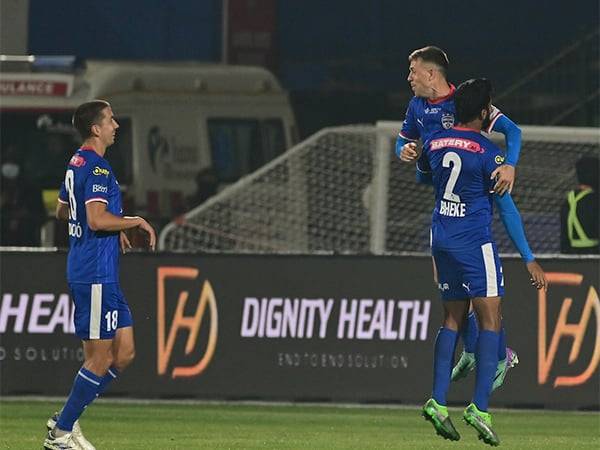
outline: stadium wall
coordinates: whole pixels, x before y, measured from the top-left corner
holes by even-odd
[[[428,397],[430,390],[433,343],[442,316],[436,288],[431,281],[431,262],[427,256],[378,257],[366,256],[289,256],[148,254],[136,253],[123,257],[122,286],[134,314],[138,358],[107,395],[147,398],[193,398],[396,403],[418,404]],[[503,260],[507,291],[503,307],[509,345],[518,351],[520,364],[509,373],[505,385],[493,395],[494,406],[570,409],[599,409],[598,367],[600,359],[599,259],[550,258],[542,261],[551,282],[548,294],[536,293],[521,262],[513,257]],[[64,275],[65,252],[6,252],[1,252],[2,297],[0,307],[0,395],[67,395],[74,373],[83,360],[80,345],[72,330],[72,308]],[[450,401],[460,405],[470,398],[474,376],[452,386]]]

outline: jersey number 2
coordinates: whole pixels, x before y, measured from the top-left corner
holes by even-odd
[[[446,200],[454,202],[460,202],[460,196],[454,193],[453,190],[455,186],[459,176],[461,170],[462,164],[461,158],[457,153],[453,152],[449,152],[444,155],[442,162],[442,166],[448,168],[452,166],[451,172],[444,192],[443,197]]]

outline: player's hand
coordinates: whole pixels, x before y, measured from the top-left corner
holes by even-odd
[[[120,242],[120,247],[122,252],[126,254],[126,250],[133,248],[125,232],[121,231],[119,236]]]
[[[494,192],[499,195],[503,195],[507,191],[511,194],[514,183],[515,177],[515,167],[511,165],[507,164],[503,164],[494,170],[491,175],[491,179],[496,179],[496,182],[493,188]]]
[[[403,145],[401,149],[400,156],[400,160],[404,162],[413,162],[417,160],[420,155],[420,153],[417,148],[417,144],[413,142],[410,142]]]
[[[147,232],[149,236],[149,246],[151,250],[155,250],[156,240],[156,235],[155,231],[151,225],[144,219],[140,217],[140,221],[139,228]]]
[[[532,261],[526,264],[526,265],[531,277],[530,278],[531,284],[538,290],[542,289],[547,292],[548,284],[544,271],[536,261]]]

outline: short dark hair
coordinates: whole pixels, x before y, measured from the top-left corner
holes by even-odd
[[[458,122],[463,124],[475,120],[480,114],[482,110],[487,109],[490,104],[493,90],[491,82],[488,79],[482,78],[471,79],[464,82],[459,85],[454,96],[454,101],[456,110],[456,114]]]
[[[91,128],[94,124],[98,124],[102,117],[101,112],[106,108],[111,106],[107,101],[101,100],[95,100],[81,104],[75,111],[72,120],[73,125],[80,135],[83,141],[92,136]]]
[[[597,190],[600,186],[599,174],[600,164],[600,159],[594,156],[584,156],[577,160],[575,165],[578,183],[588,185]]]
[[[449,60],[446,53],[438,47],[430,45],[413,51],[408,58],[409,62],[419,58],[426,62],[432,63],[436,65],[446,78],[449,65]]]

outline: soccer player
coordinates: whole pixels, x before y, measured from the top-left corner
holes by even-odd
[[[448,82],[446,76],[449,64],[446,53],[438,47],[428,46],[412,52],[409,57],[409,71],[408,80],[415,95],[409,104],[404,122],[396,142],[396,153],[401,160],[407,162],[415,161],[419,155],[417,140],[426,142],[433,133],[453,127],[455,121],[454,86]],[[507,150],[506,160],[491,175],[498,180],[493,189],[500,194],[511,191],[514,183],[515,169],[520,152],[521,132],[519,128],[493,105],[490,116],[485,119],[482,128],[487,133],[494,131],[504,133]],[[462,332],[464,349],[453,371],[452,380],[457,380],[466,376],[475,367],[475,345],[478,333],[476,315],[471,311],[467,323]],[[502,385],[508,369],[518,363],[518,357],[515,351],[506,347],[504,332],[502,330],[498,364],[493,387],[495,389]],[[418,179],[423,181],[423,175],[418,173]]]
[[[432,253],[438,272],[438,278],[444,310],[444,319],[435,341],[433,391],[432,396],[423,407],[423,416],[432,423],[438,434],[455,441],[461,438],[449,417],[446,405],[446,395],[450,382],[452,361],[459,330],[463,327],[471,302],[476,313],[480,330],[476,345],[476,379],[473,399],[463,413],[465,421],[477,430],[480,438],[490,445],[498,445],[500,441],[492,426],[492,418],[488,411],[488,403],[498,359],[497,355],[500,337],[501,319],[501,298],[505,292],[501,264],[491,232],[492,204],[496,203],[510,236],[522,255],[534,286],[539,289],[546,289],[547,283],[543,270],[535,260],[527,243],[519,214],[508,191],[501,195],[493,192],[494,182],[491,176],[504,159],[502,151],[479,132],[493,111],[491,104],[491,83],[483,78],[463,82],[456,91],[454,99],[458,124],[454,127],[431,135],[424,148],[423,157],[418,163],[420,171],[431,172],[435,194],[435,205],[432,217]]]
[[[67,278],[75,307],[74,319],[77,336],[82,339],[85,361],[76,374],[70,394],[61,412],[54,415],[46,422],[49,430],[43,446],[47,449],[94,449],[81,432],[78,419],[89,404],[106,390],[107,386],[127,367],[134,357],[134,340],[131,312],[119,285],[118,271],[119,261],[119,247],[124,251],[132,246],[123,230],[139,227],[148,234],[150,248],[155,249],[156,235],[152,226],[144,218],[123,216],[119,185],[111,168],[104,156],[108,147],[113,144],[118,126],[109,103],[101,100],[95,100],[78,106],[73,117],[73,124],[83,139],[83,144],[70,159],[60,191],[56,214],[57,218],[68,221],[70,244],[67,263]]]

